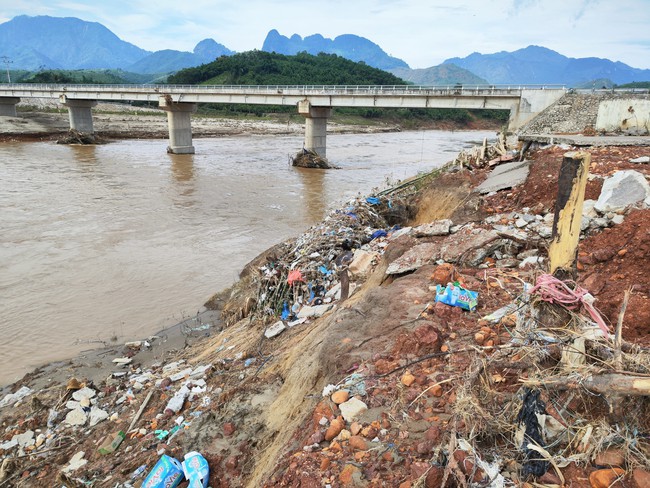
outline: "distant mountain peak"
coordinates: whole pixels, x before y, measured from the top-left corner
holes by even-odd
[[[386,70],[394,68],[409,68],[403,60],[390,56],[382,50],[380,46],[365,38],[352,34],[346,34],[340,35],[333,39],[326,38],[318,33],[304,37],[294,33],[290,38],[282,35],[275,29],[271,29],[267,35],[261,50],[268,52],[275,52],[279,54],[292,55],[305,51],[310,54],[316,55],[320,53],[336,54],[340,56],[356,62],[362,61],[370,66]]]

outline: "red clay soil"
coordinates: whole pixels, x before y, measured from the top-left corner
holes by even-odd
[[[646,345],[650,344],[650,218],[650,210],[636,210],[629,213],[622,224],[592,234],[580,244],[578,283],[597,298],[596,306],[603,314],[608,324],[615,326],[625,290],[632,287],[632,292],[624,320],[623,336],[625,340]],[[532,212],[541,213],[553,212],[557,190],[557,179],[563,156],[567,150],[556,146],[535,151],[529,156],[533,161],[527,181],[514,191],[503,191],[493,196],[485,198],[484,205],[488,211],[501,213],[521,211],[522,207],[530,207]],[[620,170],[635,170],[650,177],[650,165],[630,163],[630,159],[648,154],[648,147],[595,147],[588,150],[592,158],[590,169],[590,179],[587,185],[585,198],[597,200],[601,190],[603,179]]]

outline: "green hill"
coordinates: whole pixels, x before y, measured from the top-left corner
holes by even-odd
[[[406,85],[405,81],[389,73],[362,63],[354,62],[333,54],[319,54],[315,56],[305,53],[290,56],[262,51],[249,51],[229,56],[222,56],[210,63],[197,67],[185,69],[169,77],[168,82],[174,84],[208,84],[285,85]]]

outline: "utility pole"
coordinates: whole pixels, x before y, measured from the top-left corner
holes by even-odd
[[[10,85],[11,81],[9,69],[9,65],[13,63],[7,55],[1,57],[1,58],[5,64],[7,77],[7,81]]]

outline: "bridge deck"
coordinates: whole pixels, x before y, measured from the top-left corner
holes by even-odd
[[[162,96],[173,102],[204,103],[237,103],[279,105],[296,105],[299,101],[309,99],[312,106],[347,107],[399,107],[428,108],[437,107],[464,108],[496,108],[509,109],[520,99],[523,90],[564,90],[564,87],[547,85],[521,86],[480,85],[466,86],[425,86],[403,85],[377,86],[278,85],[274,86],[214,85],[66,85],[44,84],[13,84],[0,86],[0,97],[41,98],[58,98],[63,95],[70,99],[85,99],[111,101],[159,101]]]

